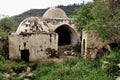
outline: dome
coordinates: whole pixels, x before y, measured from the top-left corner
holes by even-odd
[[[45,13],[44,12],[43,18],[68,18],[66,14],[62,9],[53,7],[53,8],[48,9]]]
[[[19,34],[23,32],[29,33],[34,32],[47,32],[48,34],[49,30],[48,26],[44,23],[43,23],[39,17],[30,17],[28,18],[27,18],[20,23],[20,25],[19,25],[17,30],[16,33]]]

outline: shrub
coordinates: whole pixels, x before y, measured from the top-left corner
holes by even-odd
[[[81,44],[77,43],[79,44],[76,44],[73,48],[74,51],[76,52],[80,52],[81,50]]]
[[[9,80],[3,76],[2,75],[1,73],[0,76],[0,80]]]

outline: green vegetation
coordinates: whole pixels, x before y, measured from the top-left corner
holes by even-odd
[[[102,59],[92,60],[75,59],[69,58],[71,59],[65,59],[62,63],[58,63],[50,62],[42,63],[38,64],[37,68],[34,72],[34,76],[31,78],[34,79],[39,80],[37,79],[46,80],[113,80],[117,77],[115,76],[120,76],[120,74],[119,69],[120,69],[117,65],[120,61],[117,59],[120,59],[120,50],[116,50],[112,52],[108,55],[103,56]],[[103,61],[106,61],[110,63],[106,65],[108,66],[104,68],[102,68],[103,62]],[[116,64],[115,61],[118,61]]]
[[[74,52],[75,51],[76,52],[80,52],[81,50],[81,44],[79,43],[77,44],[73,47]]]
[[[33,80],[115,80],[117,76],[120,76],[120,69],[117,65],[120,61],[120,51],[119,49],[115,49],[117,50],[114,50],[109,54],[104,55],[101,59],[91,60],[86,60],[79,58],[70,58],[66,59],[59,63],[51,62],[52,61],[47,62],[43,62],[29,63],[29,67],[33,68],[32,69],[31,71],[33,74],[34,75],[30,78]],[[25,70],[28,65],[21,61],[17,62],[16,61],[6,60],[4,57],[0,56],[0,80],[21,80],[25,77],[18,78],[19,73],[21,73],[21,71]],[[6,78],[4,75],[4,73],[10,73],[12,69],[13,70],[17,73],[17,75]],[[105,60],[107,63],[108,64],[104,64]]]
[[[7,17],[0,20],[0,55],[5,56],[3,57],[8,58],[8,35],[10,31],[14,31],[15,30],[17,25],[16,26],[16,22],[13,18]]]
[[[120,50],[116,50],[112,52],[108,55],[105,55],[102,59],[96,60],[87,60],[79,59],[75,59],[69,58],[71,59],[66,59],[61,63],[47,62],[49,63],[40,63],[37,67],[37,68],[34,72],[33,80],[34,79],[39,80],[37,79],[46,80],[114,80],[119,73],[120,75],[119,69],[117,65],[120,62],[119,60],[118,63],[115,63],[114,62],[116,60],[120,59]],[[106,68],[104,68],[102,69],[101,65],[103,65],[102,62],[104,61],[108,61],[109,63]],[[115,64],[113,65],[110,64],[114,64],[113,63]],[[114,70],[116,71],[113,71]]]
[[[16,23],[14,19],[12,18],[4,18],[0,20],[0,29],[6,32],[9,32],[12,28],[16,27]]]
[[[120,6],[116,3],[118,2],[113,2],[117,4],[116,5],[114,4],[111,4],[111,3],[107,1],[108,2],[104,2],[100,1],[102,2],[98,2],[86,4],[82,4],[80,8],[73,17],[77,19],[77,26],[78,30],[85,30],[89,32],[91,30],[95,30],[100,34],[98,35],[104,39],[107,39],[111,37],[112,36],[119,38],[115,35],[120,35],[120,26],[119,28],[120,22]],[[114,8],[110,6],[114,6],[114,5],[116,6]]]
[[[120,67],[118,67],[118,64],[120,64],[120,49],[116,49],[114,50],[110,53],[105,53],[105,55],[101,58],[93,60],[86,60],[79,58],[70,58],[66,59],[59,63],[51,62],[52,61],[46,62],[26,63],[22,61],[16,61],[8,60],[8,45],[7,40],[8,40],[7,36],[9,31],[14,30],[16,26],[16,22],[15,21],[19,22],[20,21],[27,17],[32,16],[36,16],[36,15],[32,13],[36,12],[36,14],[38,14],[42,16],[46,9],[42,9],[41,11],[32,9],[32,10],[29,11],[22,14],[18,16],[14,16],[14,20],[13,18],[5,18],[1,20],[0,21],[0,80],[23,80],[24,76],[20,78],[18,78],[19,74],[23,71],[25,71],[26,67],[28,67],[32,68],[31,73],[33,73],[33,75],[31,78],[31,80],[114,80],[117,78],[116,77],[120,76]],[[77,23],[78,30],[82,30],[83,29],[88,30],[95,29],[99,32],[101,37],[105,38],[114,35],[112,34],[113,32],[115,37],[120,34],[120,28],[118,27],[114,27],[114,30],[112,26],[119,26],[120,24],[120,7],[118,4],[115,8],[115,10],[110,6],[113,5],[107,2],[103,3],[99,2],[98,3],[94,3],[84,4],[81,5],[80,10],[77,11],[73,17],[75,17],[77,20],[78,25]],[[67,7],[61,5],[61,6],[58,7],[65,9],[65,10],[70,17],[71,15],[69,14],[73,14],[73,12],[77,7],[78,9],[78,5],[74,5],[74,7],[71,5]],[[78,43],[76,46],[75,44],[74,50],[79,52],[80,50],[80,46]],[[11,73],[15,72],[16,74],[9,77],[5,77],[5,73],[11,74]],[[112,13],[114,15],[111,15],[111,11]],[[116,38],[117,39],[119,36]]]

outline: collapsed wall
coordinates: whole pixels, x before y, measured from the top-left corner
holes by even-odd
[[[87,58],[94,59],[102,56],[102,54],[103,56],[105,52],[109,52],[107,53],[111,52],[114,48],[120,48],[120,41],[117,37],[117,39],[112,36],[108,39],[104,40],[100,37],[98,33],[92,30],[91,33],[87,33],[86,31],[82,31],[82,36],[81,49],[81,53],[83,57],[83,58]],[[116,35],[119,36],[120,36],[120,35]]]

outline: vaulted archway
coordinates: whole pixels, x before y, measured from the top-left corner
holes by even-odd
[[[55,29],[55,32],[58,33],[58,44],[59,46],[64,45],[73,45],[77,43],[77,35],[75,31],[74,32],[74,28],[73,30],[69,25],[62,25]]]

